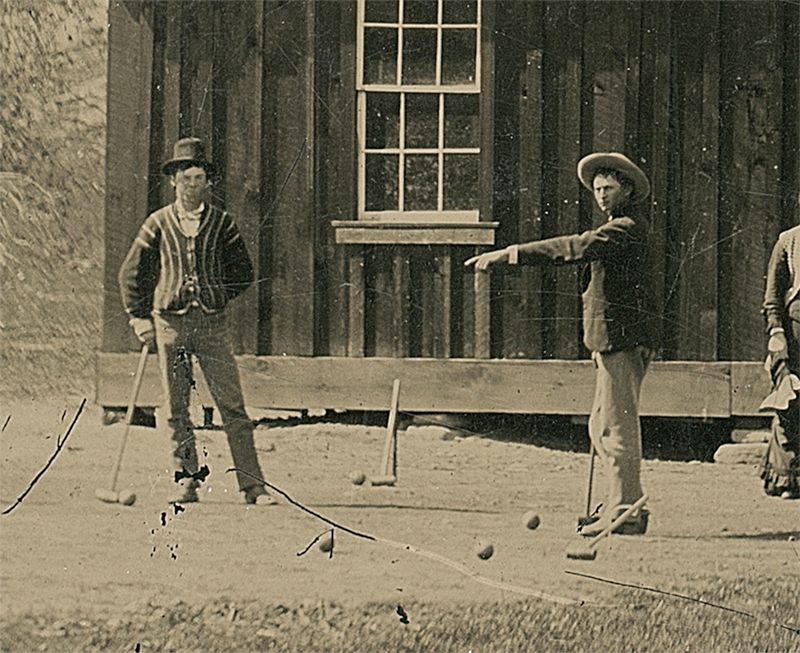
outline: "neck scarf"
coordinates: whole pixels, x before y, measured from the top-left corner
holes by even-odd
[[[204,202],[197,209],[192,211],[187,211],[183,206],[179,198],[176,202],[176,210],[181,229],[187,237],[196,237],[199,230],[200,223],[200,219],[205,208]]]

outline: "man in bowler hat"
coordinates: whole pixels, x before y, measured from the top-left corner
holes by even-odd
[[[467,260],[464,265],[474,265],[476,270],[485,271],[492,265],[580,264],[584,266],[582,302],[584,343],[591,352],[597,369],[595,397],[589,421],[589,433],[593,446],[607,467],[609,483],[606,498],[597,518],[581,527],[584,536],[597,535],[643,495],[640,480],[641,430],[638,410],[641,384],[654,354],[652,286],[647,263],[648,224],[636,214],[636,206],[648,197],[651,185],[642,170],[621,153],[594,153],[578,162],[577,173],[582,184],[592,192],[606,220],[596,228],[582,233],[539,240],[485,253]],[[640,534],[646,532],[648,511],[642,507],[614,530],[621,533]]]
[[[263,478],[254,445],[253,424],[246,414],[237,366],[230,347],[226,306],[253,283],[253,267],[241,235],[232,217],[224,210],[207,202],[207,191],[215,172],[213,164],[206,159],[203,142],[196,138],[183,138],[174,145],[173,157],[164,163],[162,170],[175,190],[175,201],[148,216],[141,227],[120,269],[119,278],[123,302],[131,325],[140,341],[157,348],[165,399],[166,425],[171,438],[175,472],[175,485],[169,499],[170,503],[190,503],[198,501],[198,489],[205,478],[199,467],[194,434],[189,412],[190,394],[193,386],[192,355],[197,357],[213,398],[220,412],[235,467],[247,473],[236,473],[239,488],[247,504],[276,503],[257,479]]]

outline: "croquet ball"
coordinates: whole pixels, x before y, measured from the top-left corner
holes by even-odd
[[[333,549],[333,536],[329,533],[320,539],[318,546],[319,550],[323,552],[328,553]]]
[[[483,560],[487,560],[492,557],[494,552],[494,548],[492,544],[488,542],[479,542],[475,548],[475,552],[478,557]]]
[[[119,496],[119,503],[128,506],[130,506],[134,504],[136,500],[136,495],[132,492],[121,492]]]
[[[525,527],[531,530],[535,530],[540,524],[540,519],[538,515],[533,511],[529,511],[524,514],[523,519],[523,523]]]
[[[364,473],[356,471],[349,473],[349,478],[352,484],[357,485],[362,485],[366,481],[366,477]]]

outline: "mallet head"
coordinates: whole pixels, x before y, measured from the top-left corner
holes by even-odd
[[[96,498],[106,503],[118,503],[123,505],[130,506],[135,503],[136,497],[134,493],[129,491],[120,492],[120,493],[101,488],[95,491]]]
[[[383,476],[376,476],[370,478],[370,484],[373,486],[393,486],[396,481],[396,476],[392,475],[385,475]]]
[[[568,559],[587,560],[592,561],[596,559],[597,551],[595,548],[591,548],[585,545],[581,546],[577,545],[567,549],[566,554]]]

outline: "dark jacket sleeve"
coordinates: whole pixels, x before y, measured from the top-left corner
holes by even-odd
[[[788,254],[782,240],[780,238],[773,248],[768,265],[766,287],[762,311],[765,318],[767,331],[775,327],[784,327],[783,319],[786,312],[785,297],[791,283],[787,258]]]
[[[620,254],[629,246],[633,239],[632,232],[636,224],[631,218],[616,218],[605,223],[596,229],[577,234],[550,238],[519,245],[519,263],[533,265],[549,262],[559,264],[610,258]]]
[[[228,298],[233,299],[241,294],[253,283],[254,277],[253,266],[243,238],[234,221],[227,215],[229,222],[225,230],[224,253],[222,259],[223,274],[225,291]]]
[[[160,230],[151,216],[145,222],[140,229],[120,269],[118,277],[124,310],[132,317],[139,318],[149,318],[152,312],[154,291],[157,284],[160,272]]]

